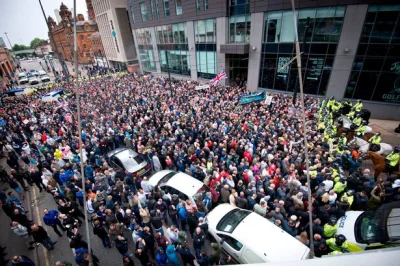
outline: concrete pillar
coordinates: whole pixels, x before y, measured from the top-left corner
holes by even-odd
[[[358,46],[359,41],[365,18],[368,9],[368,5],[348,5],[346,9],[341,35],[339,42],[327,90],[327,97],[343,98],[346,88]]]
[[[160,58],[159,55],[157,44],[156,32],[154,27],[150,27],[149,30],[150,31],[153,48],[154,58],[156,65],[157,74],[161,74]]]
[[[258,13],[251,13],[251,32],[249,46],[248,65],[247,88],[251,91],[255,91],[258,89],[258,85],[260,68],[260,64],[262,48],[262,39],[263,33],[262,35],[264,24],[264,15],[263,11]]]
[[[229,79],[232,77],[229,77],[229,63],[227,66],[226,56],[225,54],[220,52],[220,45],[223,44],[227,44],[228,42],[228,29],[229,31],[228,18],[226,17],[218,17],[216,20],[216,34],[217,48],[216,61],[217,59],[216,67],[217,75],[224,68],[228,76],[228,78],[221,81],[221,85],[228,85],[229,83]]]
[[[197,80],[197,69],[196,58],[195,39],[194,25],[193,21],[187,21],[186,24],[186,30],[188,41],[189,56],[190,60],[191,79],[193,80]]]

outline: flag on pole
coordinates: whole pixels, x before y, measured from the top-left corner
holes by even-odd
[[[218,85],[222,80],[227,78],[227,76],[225,70],[223,69],[215,78],[210,80],[211,85],[214,86]]]
[[[55,108],[55,112],[56,111],[61,108],[65,110],[66,111],[70,111],[70,109],[67,102],[63,101],[61,102],[60,102],[58,106]]]

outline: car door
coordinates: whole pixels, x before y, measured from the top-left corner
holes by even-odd
[[[241,259],[240,261],[242,251],[243,249],[243,244],[232,236],[220,233],[217,234],[221,239],[220,243],[224,251],[225,252],[230,256],[235,263],[241,263]]]

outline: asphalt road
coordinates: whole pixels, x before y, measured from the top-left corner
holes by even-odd
[[[35,223],[44,227],[53,241],[57,241],[54,251],[47,251],[41,244],[37,249],[30,251],[26,248],[22,240],[13,233],[9,226],[11,220],[0,210],[0,224],[4,225],[0,229],[1,236],[0,241],[0,246],[7,246],[7,258],[11,260],[12,256],[17,255],[25,255],[34,260],[38,266],[51,266],[58,260],[71,262],[74,266],[74,258],[73,251],[69,246],[69,241],[67,236],[60,237],[54,232],[53,228],[44,225],[42,217],[44,208],[57,210],[57,206],[51,194],[44,192],[40,193],[36,186],[30,188],[30,192],[26,193],[26,197],[23,203],[24,208],[29,211],[28,218],[33,220]],[[122,256],[115,247],[109,249],[104,248],[101,241],[97,236],[93,235],[92,227],[89,222],[89,230],[92,248],[95,255],[99,258],[101,265],[122,265]],[[130,230],[125,230],[124,235],[129,241],[129,248],[132,253],[135,251]],[[87,243],[86,234],[86,228],[84,224],[78,229]],[[0,189],[6,193],[10,190],[7,184],[1,184]],[[207,240],[205,249],[209,255],[211,251],[210,244]],[[188,234],[188,243],[193,253],[191,237]],[[135,265],[140,265],[140,262],[134,258]],[[153,262],[157,265],[155,261]]]

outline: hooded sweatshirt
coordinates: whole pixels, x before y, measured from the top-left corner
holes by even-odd
[[[169,245],[166,250],[166,254],[168,259],[169,264],[172,266],[180,266],[180,261],[177,252],[176,253],[174,245]]]

